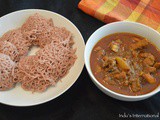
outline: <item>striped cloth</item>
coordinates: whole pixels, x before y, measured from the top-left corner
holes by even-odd
[[[149,26],[160,32],[160,0],[81,0],[78,5],[79,9],[80,9],[86,13],[106,23],[112,22],[125,20],[130,21],[138,22]]]

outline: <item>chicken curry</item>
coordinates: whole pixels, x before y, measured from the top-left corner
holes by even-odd
[[[122,94],[134,96],[136,95],[140,95],[148,93],[152,91],[158,87],[160,83],[160,53],[158,49],[151,43],[145,38],[134,34],[128,33],[116,33],[105,37],[100,40],[94,47],[91,53],[90,60],[91,69],[96,79],[103,85],[109,89],[115,92]]]

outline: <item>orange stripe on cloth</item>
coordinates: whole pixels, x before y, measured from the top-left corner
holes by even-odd
[[[92,16],[94,16],[95,13],[98,8],[104,3],[105,3],[106,0],[83,0],[79,2],[78,7],[80,9],[86,13]]]
[[[160,23],[160,11],[158,9],[155,9],[155,7],[153,7],[153,3],[154,1],[151,2],[151,4],[148,5],[143,13],[143,14],[149,18],[157,22]],[[159,7],[160,7],[160,2],[159,2]],[[157,3],[158,4],[158,3]],[[152,4],[152,5],[151,5]]]
[[[127,7],[128,7],[133,10],[135,9],[141,0],[120,0],[120,3],[126,6]]]
[[[153,20],[148,18],[147,16],[143,15],[141,15],[137,21],[138,22],[144,24],[153,28],[154,29],[158,29],[158,28],[160,24],[160,23],[157,22]]]
[[[160,31],[160,24],[159,27],[156,29],[159,33]]]
[[[159,12],[160,10],[160,0],[153,0],[151,4],[150,5],[151,7],[158,10]]]

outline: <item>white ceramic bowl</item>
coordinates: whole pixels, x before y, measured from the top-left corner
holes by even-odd
[[[146,38],[151,42],[156,45],[159,50],[160,48],[160,35],[158,32],[151,28],[142,24],[133,22],[113,22],[115,23],[108,24],[103,26],[97,30],[91,35],[86,44],[85,53],[85,65],[90,76],[95,85],[103,92],[108,95],[119,100],[128,101],[137,101],[142,100],[148,98],[152,96],[160,91],[160,86],[153,91],[149,93],[144,95],[134,96],[129,96],[117,93],[105,87],[100,83],[97,81],[93,74],[91,70],[90,63],[90,55],[93,48],[98,41],[102,38],[110,34],[116,33],[119,32],[127,32],[136,34],[142,36]]]
[[[16,87],[10,90],[6,91],[0,91],[0,103],[1,103],[14,106],[30,106],[40,104],[51,100],[59,96],[69,89],[75,82],[78,78],[84,66],[84,58],[83,60],[85,46],[83,38],[81,34],[77,28],[74,24],[64,17],[56,13],[50,11],[34,9],[29,9],[27,10],[22,10],[11,13],[4,16],[0,18],[0,36],[1,36],[6,32],[11,29],[13,29],[21,26],[26,20],[29,16],[35,14],[33,13],[38,13],[46,18],[52,18],[55,26],[61,27],[65,27],[72,33],[75,43],[73,47],[77,49],[76,53],[77,57],[77,59],[74,65],[70,70],[68,74],[60,81],[55,85],[57,86],[49,87],[45,92],[41,93],[33,93],[30,91],[26,91],[21,88],[20,84],[17,84]],[[37,51],[37,48],[33,48],[29,54],[34,54],[35,51]]]

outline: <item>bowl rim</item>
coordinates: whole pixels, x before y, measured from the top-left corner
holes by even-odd
[[[131,99],[135,100],[133,99],[138,99],[147,98],[152,96],[159,92],[160,92],[160,85],[157,87],[152,91],[148,93],[141,95],[133,96],[132,94],[132,96],[119,93],[113,91],[103,85],[97,80],[93,74],[91,69],[90,66],[90,61],[89,61],[89,65],[87,60],[86,58],[88,54],[89,54],[89,60],[90,60],[91,51],[90,53],[90,55],[87,51],[87,47],[89,46],[89,42],[95,33],[96,35],[98,31],[112,25],[126,23],[133,24],[139,26],[144,27],[154,32],[160,36],[160,33],[152,28],[143,24],[135,22],[129,21],[117,21],[119,22],[115,22],[104,25],[96,30],[96,31],[92,33],[92,34],[88,39],[86,43],[85,51],[84,56],[85,65],[89,74],[92,79],[92,81],[100,87],[107,92],[111,93],[112,94],[121,98]],[[92,46],[93,48],[97,43],[98,41]]]
[[[58,94],[53,97],[50,97],[49,99],[41,101],[36,103],[32,103],[23,105],[19,104],[20,105],[16,104],[13,104],[7,103],[0,101],[0,104],[2,104],[15,107],[28,107],[35,106],[46,103],[57,98],[66,92],[73,86],[80,76],[81,75],[84,68],[84,58],[83,60],[83,64],[80,71],[82,71],[78,73],[75,80],[65,89]],[[80,36],[83,41],[82,41],[84,45],[84,49],[85,48],[85,44],[84,39],[80,31],[73,22],[72,22],[67,18],[60,14],[53,11],[41,9],[23,9],[21,10],[17,10],[4,15],[1,17],[0,16],[0,20],[10,15],[17,14],[15,13],[25,12],[34,11],[35,13],[38,12],[46,12],[51,13],[61,18],[62,18],[74,27],[77,31],[77,32]],[[83,51],[83,55],[82,57],[84,56],[84,52]]]

